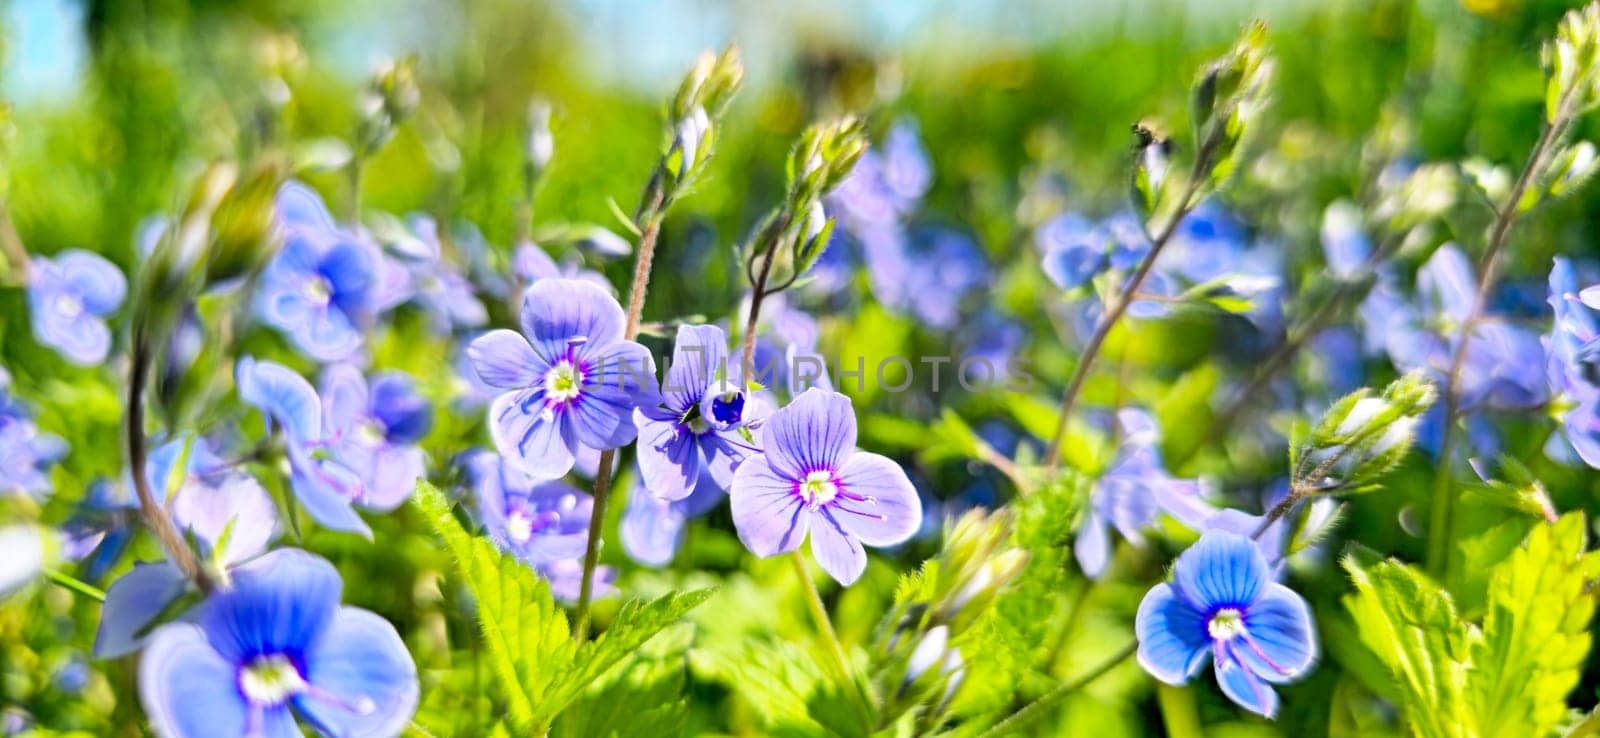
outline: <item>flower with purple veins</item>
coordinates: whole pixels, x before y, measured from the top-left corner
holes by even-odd
[[[500,548],[523,562],[548,581],[555,597],[567,601],[577,600],[581,588],[582,564],[593,507],[592,497],[564,482],[537,479],[509,463],[498,453],[480,449],[471,453],[463,461],[475,495],[478,512],[488,537]],[[595,571],[596,593],[608,593],[616,572],[603,566]]]
[[[704,514],[715,508],[725,496],[724,487],[716,482],[708,473],[703,472],[687,497],[676,500],[663,500],[644,486],[642,474],[631,487],[628,501],[619,525],[620,540],[627,555],[636,562],[651,567],[664,567],[672,561],[683,541],[685,527],[690,519]]]
[[[1164,512],[1190,528],[1199,529],[1215,510],[1201,499],[1205,488],[1198,480],[1183,480],[1171,476],[1162,465],[1159,450],[1159,431],[1153,418],[1141,410],[1125,409],[1118,412],[1116,422],[1121,426],[1122,442],[1116,459],[1110,468],[1095,482],[1086,516],[1074,544],[1075,557],[1086,576],[1096,579],[1104,575],[1110,562],[1112,547],[1110,532],[1113,528],[1133,545],[1144,545],[1143,531],[1153,526]]]
[[[526,292],[521,313],[522,334],[500,328],[475,339],[467,350],[482,381],[503,391],[489,406],[488,423],[497,449],[513,463],[539,478],[558,478],[572,469],[580,445],[602,450],[618,448],[634,440],[633,409],[653,395],[654,361],[647,349],[634,341],[623,340],[624,314],[614,297],[592,283],[565,278],[536,281]]]
[[[477,297],[472,283],[444,256],[437,224],[432,218],[424,215],[413,215],[409,219],[412,238],[400,239],[389,247],[397,254],[394,260],[407,278],[406,299],[415,303],[428,318],[430,328],[435,334],[446,335],[455,329],[469,329],[484,325],[488,320],[487,311]]]
[[[94,366],[104,361],[110,350],[112,335],[104,320],[120,306],[126,296],[126,279],[116,266],[99,255],[83,250],[72,249],[61,252],[53,258],[34,258],[27,286],[31,323],[35,339],[58,352],[69,361],[81,366]]]
[[[368,610],[339,605],[342,583],[336,569],[325,560],[296,549],[279,549],[237,569],[231,589],[214,593],[199,609],[198,622],[167,624],[155,632],[139,664],[139,698],[157,733],[170,738],[228,735],[277,736],[298,735],[296,716],[323,735],[398,735],[414,716],[420,689],[415,665],[393,625]]]
[[[318,196],[303,185],[291,182],[283,187],[278,196],[279,217],[285,228],[285,243],[262,273],[256,294],[256,313],[268,324],[287,334],[301,351],[317,361],[328,362],[349,358],[362,346],[364,330],[377,309],[378,294],[384,282],[382,256],[375,247],[363,239],[337,227]]]
[[[632,415],[639,434],[638,459],[644,486],[663,500],[679,500],[689,495],[705,471],[723,489],[731,482],[737,465],[756,450],[752,430],[769,410],[764,399],[726,377],[730,373],[725,332],[715,325],[685,325],[678,328],[672,361],[662,385],[659,403],[641,404]]]
[[[764,451],[745,460],[736,471],[730,493],[733,518],[741,541],[757,556],[766,557],[795,551],[810,533],[813,554],[827,573],[845,586],[855,582],[865,570],[866,555],[862,545],[891,546],[907,540],[921,526],[921,503],[906,473],[888,457],[856,450],[856,419],[848,396],[813,388],[770,416],[763,431]]]
[[[1297,593],[1273,581],[1265,556],[1249,538],[1224,531],[1210,531],[1176,559],[1172,581],[1157,584],[1142,600],[1135,622],[1139,664],[1156,679],[1172,686],[1185,685],[1211,658],[1218,683],[1225,695],[1241,707],[1271,719],[1276,713],[1279,701],[1271,685],[1287,683],[1307,673],[1317,658],[1317,645],[1309,607]]]

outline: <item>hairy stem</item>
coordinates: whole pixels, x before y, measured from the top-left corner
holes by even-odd
[[[1574,93],[1569,91],[1564,94],[1550,123],[1544,128],[1515,184],[1497,214],[1479,270],[1479,281],[1470,312],[1460,327],[1460,337],[1455,347],[1443,389],[1445,415],[1432,500],[1425,562],[1428,570],[1436,575],[1448,576],[1450,567],[1450,544],[1454,537],[1456,494],[1452,491],[1451,465],[1457,433],[1456,427],[1460,410],[1459,385],[1472,334],[1482,314],[1496,280],[1501,263],[1500,258],[1511,229],[1519,214],[1521,202],[1547,157],[1572,120]]]
[[[1058,424],[1045,453],[1045,468],[1053,471],[1059,464],[1059,451],[1067,430],[1071,413],[1089,373],[1095,362],[1107,337],[1128,309],[1161,253],[1175,233],[1178,226],[1196,204],[1194,200],[1209,170],[1210,153],[1213,145],[1208,142],[1197,153],[1195,165],[1176,208],[1159,233],[1152,240],[1151,248],[1132,276],[1125,282],[1120,292],[1114,295],[1085,348],[1066,387],[1058,413]]]
[[[833,627],[826,608],[800,552],[796,550],[789,556],[806,595],[808,608],[817,627],[827,644],[837,677],[849,683],[852,699],[865,726],[874,727],[868,699],[854,675],[844,648]]]
[[[1064,682],[980,734],[978,738],[992,738],[1019,732],[1041,718],[1052,708],[1080,689],[1104,675],[1135,654],[1138,645],[1135,640],[1084,674],[1074,679]]]
[[[138,500],[141,516],[160,541],[168,556],[186,577],[193,581],[203,593],[209,593],[216,587],[214,582],[176,527],[162,504],[157,501],[147,478],[148,447],[144,429],[144,395],[151,366],[150,339],[142,317],[136,318],[133,331],[133,352],[126,413],[126,434],[131,476]]]
[[[598,563],[598,557],[607,506],[610,494],[616,450],[602,451],[592,490],[593,504],[588,532],[574,632],[576,638],[581,641],[587,638],[590,624],[590,606],[593,595],[593,576]],[[641,227],[641,236],[629,296],[624,338],[631,341],[638,336],[641,315],[659,233],[664,195],[653,179],[636,220]]]
[[[762,229],[754,246],[762,261],[760,272],[755,272],[748,263],[746,271],[751,277],[751,300],[743,337],[741,368],[745,382],[754,377],[755,338],[762,304],[768,293],[767,287],[775,258],[775,251],[782,232],[787,226],[787,216],[780,216]]]

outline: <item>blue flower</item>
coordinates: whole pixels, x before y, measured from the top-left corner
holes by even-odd
[[[67,446],[64,440],[39,430],[33,419],[31,412],[9,393],[10,374],[0,367],[0,494],[28,495],[38,498],[46,495],[52,490],[48,468],[66,455]]]
[[[522,334],[503,329],[492,331],[473,341],[468,350],[480,379],[503,392],[491,404],[487,419],[497,450],[529,473],[542,478],[559,478],[572,468],[579,445],[605,450],[624,446],[636,437],[632,411],[651,391],[655,371],[653,359],[643,345],[623,339],[624,315],[616,299],[590,282],[565,279],[547,279],[534,283],[527,291],[521,312]]]
[[[922,519],[921,503],[906,473],[888,457],[856,450],[856,421],[849,397],[814,387],[771,415],[763,427],[764,453],[752,456],[738,466],[730,492],[732,514],[740,539],[753,554],[764,557],[795,551],[810,533],[812,551],[822,568],[843,585],[853,584],[865,570],[866,555],[862,545],[891,546],[907,540],[919,529]]]
[[[157,629],[141,660],[138,677],[141,702],[156,732],[169,738],[197,738],[205,736],[299,736],[295,716],[325,735],[397,736],[415,714],[419,693],[416,667],[394,627],[373,612],[340,605],[341,580],[337,571],[326,561],[296,549],[280,549],[238,569],[231,589],[213,594],[201,607],[197,623],[173,623]]]
[[[671,563],[684,538],[683,531],[690,519],[704,514],[717,506],[725,496],[724,486],[719,484],[707,473],[702,473],[692,491],[685,498],[674,500],[661,499],[645,487],[642,474],[630,489],[630,495],[619,525],[619,534],[624,550],[631,559],[646,566],[661,567]]]
[[[708,325],[685,325],[678,328],[672,361],[662,385],[659,402],[637,407],[633,419],[639,434],[638,459],[644,486],[663,500],[679,500],[689,495],[704,471],[723,489],[731,482],[736,466],[756,449],[751,429],[770,409],[765,400],[730,378],[726,336],[721,328]]]
[[[289,183],[281,190],[278,200],[279,215],[285,230],[285,244],[262,273],[256,295],[256,311],[266,323],[286,333],[303,353],[317,361],[328,362],[350,358],[363,344],[363,332],[376,312],[383,257],[373,245],[337,227],[316,193],[297,183]]]
[[[553,594],[563,600],[576,600],[581,587],[582,558],[585,553],[593,506],[591,496],[563,482],[538,479],[509,463],[498,453],[477,450],[466,457],[464,463],[475,495],[478,512],[489,538],[499,547],[533,569],[550,582]],[[595,573],[598,591],[608,589],[615,571],[601,566]]]
[[[1304,600],[1290,589],[1273,581],[1265,556],[1249,538],[1220,530],[1207,532],[1175,561],[1172,582],[1158,584],[1146,594],[1136,615],[1137,657],[1142,667],[1155,678],[1170,685],[1185,685],[1211,658],[1218,684],[1228,697],[1243,708],[1270,718],[1276,714],[1279,699],[1271,685],[1291,682],[1306,673],[1316,660],[1317,646],[1310,611]]]
[[[1562,437],[1579,459],[1590,466],[1600,468],[1600,286],[1579,290],[1576,270],[1566,259],[1557,258],[1549,277],[1549,302],[1554,312],[1551,334],[1543,340],[1547,355],[1546,375],[1551,391],[1566,400],[1568,408],[1562,416],[1562,434],[1552,438],[1547,450],[1553,458],[1565,460],[1572,456],[1559,444]]]
[[[370,535],[370,529],[353,507],[357,506],[381,512],[392,510],[408,498],[417,478],[423,474],[424,458],[414,444],[427,431],[432,411],[412,390],[410,380],[400,375],[383,375],[369,388],[359,372],[342,364],[329,369],[324,377],[322,399],[308,381],[283,365],[243,357],[236,366],[238,392],[242,401],[259,409],[268,420],[269,430],[274,426],[282,427],[291,470],[291,485],[299,501],[316,521],[331,529]]]
[[[1103,576],[1109,564],[1112,550],[1110,532],[1113,527],[1132,544],[1143,545],[1143,530],[1152,527],[1164,511],[1190,528],[1198,529],[1215,510],[1201,499],[1203,488],[1199,481],[1173,478],[1163,467],[1159,452],[1159,431],[1153,419],[1142,410],[1124,409],[1118,413],[1117,422],[1121,425],[1122,443],[1113,465],[1095,483],[1086,517],[1075,541],[1074,553],[1080,567],[1088,577],[1096,579]]]
[[[592,283],[614,295],[614,288],[600,271],[583,268],[581,262],[574,258],[559,265],[540,247],[532,243],[524,243],[517,248],[514,255],[512,268],[515,275],[526,284],[532,284],[544,279],[576,279]]]
[[[63,559],[78,562],[88,561],[84,566],[84,575],[89,582],[97,582],[119,562],[124,551],[133,540],[137,515],[137,503],[129,492],[126,482],[98,479],[90,485],[86,495],[73,514],[62,527]]]
[[[409,220],[413,237],[390,245],[399,254],[398,263],[407,279],[406,298],[417,304],[428,317],[431,330],[437,335],[448,335],[453,329],[476,328],[488,322],[487,311],[477,297],[472,283],[450,262],[444,258],[436,221],[424,215],[412,215]]]
[[[41,257],[33,260],[28,286],[30,314],[34,336],[40,343],[56,350],[66,359],[81,366],[94,366],[104,361],[111,347],[111,333],[104,320],[121,305],[126,293],[126,280],[116,266],[98,255],[82,250],[66,250],[51,259]]]

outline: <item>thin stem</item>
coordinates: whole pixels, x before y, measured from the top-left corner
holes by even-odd
[[[1454,539],[1456,495],[1452,492],[1451,463],[1457,434],[1456,427],[1460,409],[1459,384],[1471,338],[1495,283],[1501,263],[1500,257],[1511,229],[1519,214],[1521,202],[1550,151],[1571,122],[1574,92],[1564,94],[1550,123],[1544,128],[1514,186],[1497,214],[1480,268],[1479,280],[1471,310],[1460,328],[1460,338],[1455,347],[1444,389],[1445,414],[1432,501],[1425,562],[1429,571],[1439,575],[1449,575],[1450,543]]]
[[[753,270],[754,258],[746,265],[746,272],[751,280],[751,300],[743,337],[741,368],[746,381],[753,377],[756,333],[761,309],[764,299],[769,293],[767,286],[775,259],[775,251],[782,232],[787,226],[787,216],[779,216],[760,232],[755,247],[763,260],[759,273]]]
[[[1136,653],[1138,645],[1136,641],[1130,643],[1083,675],[1072,680],[1063,682],[1053,689],[980,734],[978,738],[992,738],[1020,731],[1046,714],[1049,709],[1061,702],[1075,692],[1106,674]]]
[[[849,664],[848,657],[832,625],[826,608],[800,552],[796,550],[789,556],[806,595],[808,608],[817,627],[827,643],[834,668],[838,677],[851,685],[852,700],[857,708],[865,726],[874,727],[869,705],[870,701],[862,690]]]
[[[1158,703],[1168,738],[1202,738],[1203,732],[1193,693],[1188,687],[1178,687],[1158,682],[1157,687]]]
[[[133,352],[126,413],[126,431],[130,470],[142,517],[159,540],[174,564],[204,593],[209,594],[214,588],[214,582],[174,524],[162,504],[158,503],[147,479],[147,440],[144,430],[144,392],[151,366],[150,341],[142,318],[136,318],[133,331]]]
[[[1274,523],[1291,513],[1298,505],[1305,496],[1299,489],[1294,489],[1287,495],[1268,512],[1263,521],[1251,535],[1252,540],[1259,540]]]
[[[352,157],[348,167],[348,171],[350,194],[350,201],[348,219],[352,227],[359,228],[360,222],[362,192],[365,158],[365,151],[356,151]]]
[[[75,593],[88,597],[98,602],[105,602],[105,593],[101,590],[76,578],[54,569],[47,569],[44,574],[53,583]]]
[[[592,493],[593,504],[584,559],[584,564],[574,630],[575,637],[580,641],[587,638],[590,624],[590,606],[593,595],[593,576],[598,564],[598,556],[612,482],[612,472],[616,455],[615,449],[602,451]],[[654,179],[637,218],[641,226],[641,237],[630,290],[624,339],[632,341],[638,334],[641,315],[659,232],[664,195]]]
[[[1059,465],[1059,451],[1067,430],[1071,412],[1107,337],[1132,303],[1133,299],[1148,276],[1161,252],[1169,242],[1178,226],[1194,206],[1194,200],[1208,171],[1211,146],[1208,142],[1197,154],[1195,165],[1176,208],[1160,232],[1152,241],[1151,249],[1118,294],[1114,296],[1086,346],[1064,393],[1058,413],[1058,425],[1045,453],[1045,469],[1052,471]]]

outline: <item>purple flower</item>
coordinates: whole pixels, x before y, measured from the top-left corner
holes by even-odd
[[[324,377],[325,398],[320,398],[307,380],[283,365],[243,357],[235,368],[240,399],[262,411],[271,425],[282,427],[291,468],[291,485],[299,501],[316,521],[331,529],[371,536],[370,529],[353,507],[357,505],[380,511],[389,511],[408,498],[417,477],[422,475],[422,457],[411,444],[426,432],[429,413],[404,380],[381,381],[369,389],[353,369],[335,367]]]
[[[1547,355],[1546,374],[1551,391],[1565,398],[1568,408],[1562,417],[1562,435],[1553,438],[1547,448],[1554,459],[1570,459],[1571,454],[1558,443],[1563,436],[1576,456],[1590,466],[1600,468],[1600,289],[1593,287],[1579,291],[1576,271],[1567,259],[1557,258],[1549,278],[1549,302],[1554,312],[1551,334],[1543,340]]]
[[[77,562],[88,561],[84,566],[84,576],[88,581],[97,582],[117,564],[128,545],[133,539],[137,505],[124,482],[100,479],[90,485],[86,495],[72,516],[62,527],[63,558]]]
[[[679,500],[663,500],[646,488],[641,475],[630,490],[630,495],[619,525],[619,533],[624,550],[631,559],[646,566],[663,567],[671,562],[682,543],[684,529],[690,519],[706,513],[717,506],[725,496],[724,487],[720,485],[707,473],[702,473],[690,494]]]
[[[1308,672],[1317,657],[1317,646],[1309,608],[1300,596],[1272,579],[1265,557],[1249,538],[1224,531],[1211,531],[1177,558],[1171,583],[1159,583],[1143,598],[1134,624],[1139,643],[1137,657],[1142,667],[1155,678],[1174,687],[1188,683],[1211,658],[1218,684],[1231,700],[1248,710],[1270,718],[1277,712],[1277,696],[1271,685],[1289,682]]]
[[[623,339],[624,315],[615,298],[590,282],[566,279],[549,279],[536,282],[526,293],[521,314],[522,336],[506,329],[491,331],[473,342],[468,350],[478,375],[486,384],[505,391],[489,406],[488,421],[495,446],[507,459],[539,478],[557,478],[567,473],[573,466],[579,445],[602,450],[621,447],[634,439],[636,431],[631,414],[654,380],[654,360],[642,345]]]
[[[93,253],[75,249],[61,252],[52,259],[35,257],[27,286],[33,334],[40,343],[56,350],[66,359],[81,366],[92,366],[101,363],[109,352],[112,337],[104,319],[120,306],[126,294],[126,279],[114,264]]]
[[[478,511],[490,539],[548,580],[555,597],[568,601],[577,599],[581,587],[582,565],[592,513],[592,497],[563,482],[537,479],[508,462],[501,455],[488,451],[475,451],[464,462],[475,494]],[[601,566],[595,573],[598,591],[608,588],[616,572]]]
[[[277,531],[277,514],[273,500],[255,479],[215,457],[205,439],[177,439],[153,450],[145,472],[149,483],[160,498],[171,498],[168,507],[177,526],[190,534],[199,547],[199,554],[225,582],[229,568],[262,554]],[[189,582],[173,562],[140,562],[108,588],[93,653],[99,658],[113,658],[133,652],[144,644],[146,630],[187,589]],[[188,456],[182,476],[173,480],[173,470],[187,451]]]
[[[764,453],[747,458],[736,470],[730,494],[733,518],[741,541],[757,556],[766,557],[796,550],[810,531],[813,554],[827,573],[845,586],[851,584],[863,573],[867,559],[862,544],[878,547],[902,543],[918,530],[922,516],[921,503],[905,472],[888,457],[856,450],[856,421],[848,396],[813,388],[770,416],[763,428]]]
[[[31,412],[9,393],[10,375],[0,367],[0,494],[30,495],[37,498],[47,495],[51,490],[49,467],[65,456],[67,449],[65,441],[53,435],[40,431],[34,422]]]
[[[419,306],[428,317],[431,330],[436,334],[445,335],[456,329],[480,327],[489,321],[487,311],[477,297],[473,285],[443,255],[436,221],[424,215],[414,215],[408,220],[415,237],[393,244],[392,248],[399,253],[398,264],[407,277],[409,299]]]
[[[513,273],[525,283],[532,284],[544,279],[575,279],[590,282],[614,295],[615,289],[600,271],[583,268],[581,262],[576,259],[568,260],[559,265],[539,246],[530,242],[524,242],[517,249],[513,258]]]
[[[1112,466],[1095,483],[1086,517],[1075,541],[1074,552],[1080,567],[1089,578],[1097,579],[1105,574],[1112,552],[1110,530],[1114,527],[1130,544],[1144,545],[1143,531],[1153,526],[1164,511],[1190,528],[1199,529],[1215,510],[1201,499],[1203,487],[1199,481],[1173,478],[1163,467],[1159,452],[1159,432],[1153,419],[1142,410],[1124,409],[1118,413],[1117,421],[1122,427],[1122,445]]]
[[[303,353],[320,362],[340,361],[353,355],[362,345],[364,331],[377,307],[377,295],[382,282],[382,256],[372,244],[337,227],[316,193],[297,183],[288,183],[278,196],[279,215],[285,229],[285,244],[262,273],[256,295],[257,314],[267,323],[287,334]]]
[[[419,693],[416,667],[394,627],[377,615],[363,609],[340,606],[341,580],[330,563],[298,549],[280,549],[238,569],[231,589],[213,594],[200,608],[198,622],[166,624],[155,633],[139,664],[140,699],[157,733],[173,738],[228,735],[277,736],[299,735],[295,715],[324,735],[397,736],[415,712]]]
[[[704,471],[723,489],[731,483],[736,466],[755,450],[751,428],[770,410],[763,398],[747,391],[740,382],[730,379],[725,335],[721,328],[709,325],[683,326],[678,329],[672,362],[667,371],[658,403],[638,406],[633,418],[639,434],[638,459],[644,486],[663,500],[679,500],[689,495]]]

